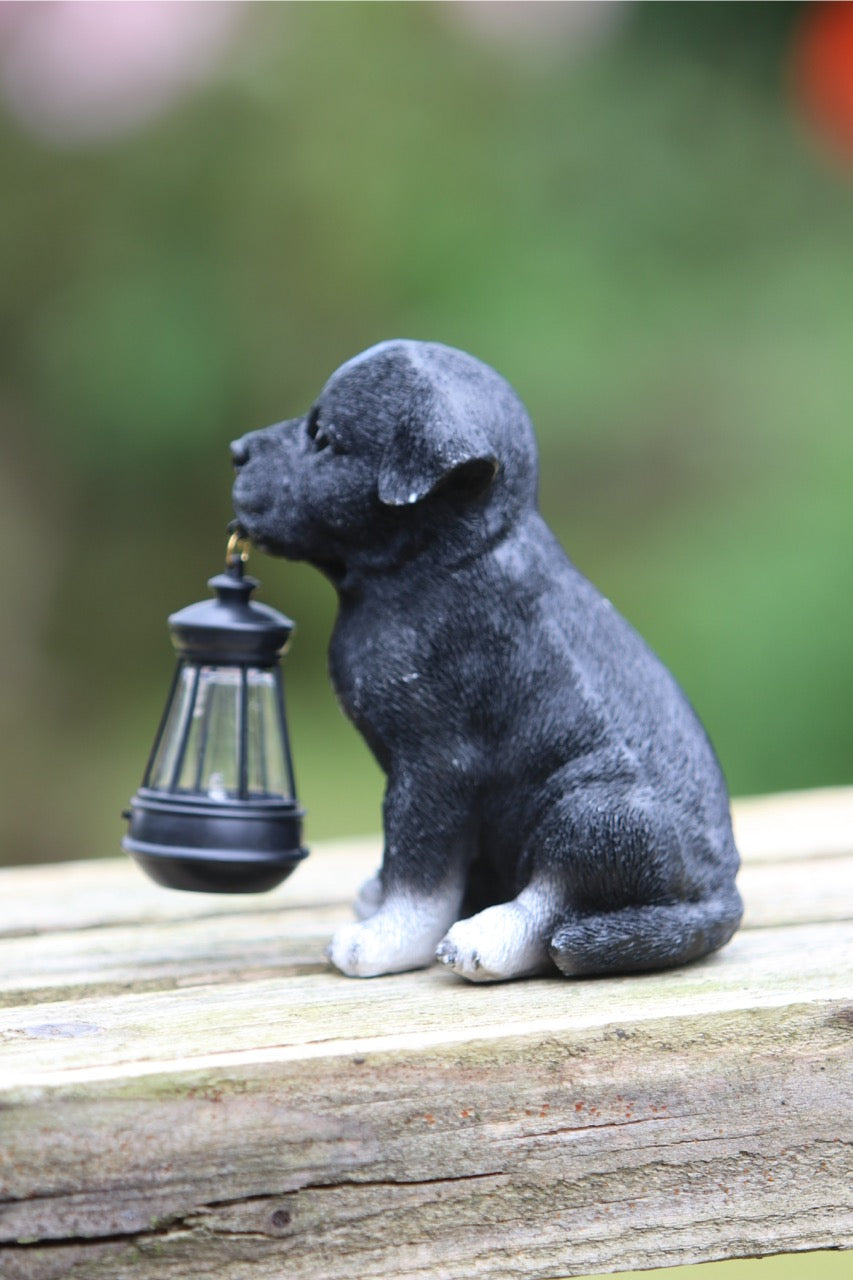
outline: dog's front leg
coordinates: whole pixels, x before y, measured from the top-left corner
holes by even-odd
[[[385,847],[380,875],[381,902],[368,918],[338,928],[326,953],[336,967],[349,976],[368,977],[425,967],[434,962],[437,945],[458,918],[463,896],[468,850],[464,815],[448,802],[447,791],[421,795],[410,774],[405,773],[387,787],[384,808]]]
[[[434,961],[437,945],[457,918],[462,896],[461,890],[448,886],[445,890],[426,897],[410,890],[386,893],[382,906],[370,918],[342,926],[335,932],[327,953],[333,964],[346,975],[353,977],[368,977],[426,967]]]

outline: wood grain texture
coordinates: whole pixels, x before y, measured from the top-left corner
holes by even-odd
[[[850,1152],[853,1135],[853,790],[745,801],[736,806],[747,923],[724,952],[668,974],[577,982],[550,978],[491,987],[469,986],[441,969],[367,981],[348,980],[327,969],[322,951],[357,884],[377,864],[378,841],[323,847],[273,896],[222,899],[161,891],[122,861],[5,871],[0,881],[0,1276],[25,1280],[208,1280],[555,1277],[853,1244]]]

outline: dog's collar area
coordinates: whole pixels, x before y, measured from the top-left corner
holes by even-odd
[[[378,582],[419,565],[429,564],[432,570],[446,574],[462,572],[493,552],[518,528],[511,521],[483,534],[472,543],[469,527],[457,530],[437,530],[435,536],[424,539],[420,544],[409,548],[403,556],[394,555],[390,542],[384,553],[378,553],[375,559],[359,556],[346,563],[342,558],[311,556],[309,562],[330,581],[341,596],[358,594],[372,582]]]
[[[312,558],[311,563],[340,590],[346,582],[349,572],[344,560],[334,557],[326,558]]]

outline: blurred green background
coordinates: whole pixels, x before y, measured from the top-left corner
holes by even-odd
[[[5,864],[117,853],[122,808],[138,784],[173,667],[166,614],[206,594],[205,579],[220,567],[230,509],[229,439],[304,409],[339,362],[385,336],[432,338],[470,350],[509,377],[527,403],[541,439],[543,510],[574,560],[633,622],[676,673],[707,725],[735,794],[853,781],[851,484],[853,470],[853,172],[813,135],[790,84],[803,11],[801,5],[277,4],[164,6],[174,13],[220,11],[216,50],[135,122],[122,103],[121,40],[96,25],[139,6],[85,5],[90,43],[66,39],[60,66],[91,56],[69,90],[25,25],[57,5],[4,5],[0,20],[0,327],[1,510],[6,584],[2,614],[0,858]],[[309,839],[378,829],[381,776],[336,706],[324,672],[334,593],[311,569],[253,556],[263,598],[298,620],[287,669],[292,736]],[[99,56],[117,81],[91,106]]]
[[[230,507],[229,439],[304,409],[339,362],[392,335],[435,339],[467,349],[504,372],[526,401],[541,438],[543,510],[572,556],[673,668],[708,726],[735,794],[853,781],[853,565],[850,512],[853,463],[853,168],[810,125],[794,75],[807,9],[799,5],[282,4],[0,5],[0,431],[0,516],[6,585],[0,619],[3,767],[0,773],[0,863],[116,854],[122,832],[120,811],[138,784],[173,666],[165,615],[200,596],[221,562]],[[254,556],[264,599],[298,619],[287,667],[290,719],[309,840],[378,829],[381,779],[360,740],[338,711],[324,671],[334,594],[312,570]],[[816,1273],[816,1262],[790,1258],[764,1270],[776,1278]],[[841,1275],[842,1258],[823,1255],[819,1275]],[[724,1263],[719,1280],[745,1268]]]

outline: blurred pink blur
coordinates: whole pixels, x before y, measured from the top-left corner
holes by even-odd
[[[153,120],[213,72],[229,46],[246,6],[233,0],[190,2],[183,0],[130,0],[124,3],[94,3],[83,0],[54,0],[44,3],[13,3],[3,0],[0,4],[0,98],[28,132],[44,141],[66,146],[108,139],[134,131]]]

